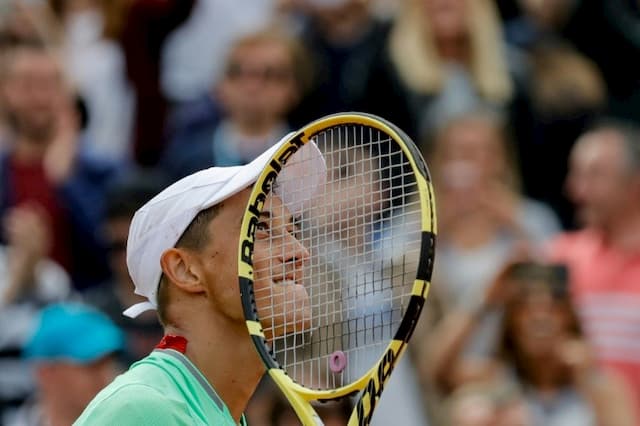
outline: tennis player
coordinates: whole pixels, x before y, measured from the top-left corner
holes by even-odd
[[[286,142],[286,137],[246,166],[207,169],[186,177],[162,191],[139,210],[132,221],[127,244],[127,264],[137,292],[148,300],[130,308],[124,314],[134,317],[149,309],[156,309],[165,331],[164,338],[152,353],[138,362],[98,394],[75,423],[79,425],[230,425],[245,424],[243,411],[265,371],[247,331],[239,291],[237,266],[240,225],[248,202],[250,188],[276,149]],[[272,322],[274,333],[285,332],[284,324],[294,324],[297,330],[309,329],[311,316],[307,293],[302,283],[302,264],[309,254],[295,237],[294,216],[303,204],[287,194],[295,193],[295,189],[281,186],[268,198],[262,213],[270,219],[258,224],[254,252],[254,265],[257,272],[269,264],[270,275],[255,276],[256,299],[269,298],[283,301],[279,312],[259,312],[261,318]],[[325,169],[323,157],[313,143],[307,143],[287,164],[282,173],[291,173],[287,181],[294,177],[319,180],[302,185],[319,185]],[[261,242],[271,232],[278,232],[277,238],[269,237],[280,246],[274,247]],[[318,172],[309,173],[310,166]]]

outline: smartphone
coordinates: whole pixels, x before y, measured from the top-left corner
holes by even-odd
[[[569,277],[568,268],[563,264],[546,264],[534,262],[520,262],[513,265],[509,274],[518,283],[544,282],[548,285],[553,296],[558,299],[564,299],[568,297],[568,287]]]

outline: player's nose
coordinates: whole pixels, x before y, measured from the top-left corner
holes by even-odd
[[[303,243],[293,235],[289,234],[286,238],[285,247],[285,262],[289,263],[293,263],[297,265],[301,264],[309,258],[309,252]]]

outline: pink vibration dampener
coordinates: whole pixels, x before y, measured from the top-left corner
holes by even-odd
[[[334,352],[330,355],[329,362],[329,367],[333,373],[341,373],[345,369],[347,364],[347,360],[346,356],[344,352],[338,350]]]

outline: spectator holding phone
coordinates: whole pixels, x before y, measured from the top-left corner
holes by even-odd
[[[30,209],[40,215],[51,238],[46,256],[60,264],[70,274],[75,289],[85,289],[105,279],[109,273],[102,241],[96,230],[102,214],[104,188],[113,175],[114,169],[110,164],[86,156],[80,149],[81,119],[57,56],[44,45],[36,41],[17,45],[4,52],[0,76],[0,104],[9,124],[7,144],[0,150],[0,218],[5,220],[17,209]],[[9,236],[0,231],[0,241],[7,241]]]
[[[579,319],[571,303],[567,288],[566,275],[562,267],[525,263],[508,268],[503,281],[497,284],[512,287],[505,290],[506,300],[499,356],[507,369],[525,389],[527,401],[534,418],[534,424],[554,426],[570,424],[593,425],[635,425],[629,395],[620,380],[599,367],[583,334]]]
[[[587,337],[601,366],[615,370],[626,380],[634,391],[636,407],[640,407],[640,350],[638,343],[640,336],[640,230],[640,131],[636,126],[622,122],[609,122],[600,125],[579,138],[571,152],[566,189],[576,208],[577,219],[584,229],[561,235],[551,243],[549,253],[551,260],[567,263],[570,271],[570,289]]]
[[[442,385],[454,390],[460,386],[478,381],[505,377],[521,386],[534,425],[637,425],[630,394],[623,381],[616,375],[600,367],[582,332],[582,327],[570,299],[564,266],[528,262],[508,263],[465,323],[456,329],[449,328],[450,337],[439,350],[440,360],[434,370]],[[465,339],[473,333],[478,316],[490,305],[502,305],[504,310],[499,348],[496,354],[481,361],[462,358],[460,349]]]

